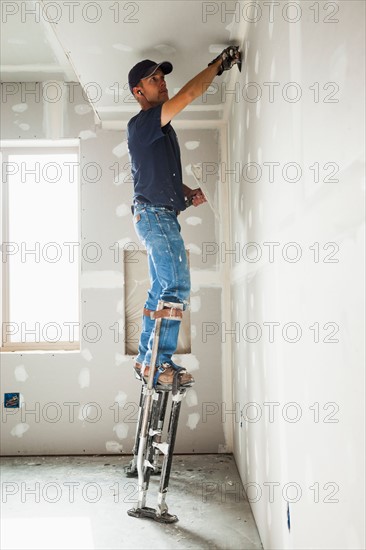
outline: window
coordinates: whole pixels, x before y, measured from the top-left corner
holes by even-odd
[[[79,142],[75,140],[41,141],[35,140],[17,141],[2,142],[1,236],[2,246],[2,266],[1,275],[2,297],[1,317],[2,335],[1,351],[48,350],[64,350],[79,349],[80,304],[79,275],[80,271],[79,166]]]

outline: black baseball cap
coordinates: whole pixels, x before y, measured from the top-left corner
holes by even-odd
[[[128,75],[128,81],[131,92],[134,87],[137,86],[141,79],[146,78],[153,75],[158,68],[162,70],[164,74],[168,74],[172,72],[173,68],[172,64],[170,62],[166,61],[159,63],[146,59],[136,64],[130,71]]]

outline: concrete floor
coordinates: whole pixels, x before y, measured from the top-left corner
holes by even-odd
[[[130,457],[109,456],[75,457],[18,457],[1,459],[1,476],[2,493],[1,512],[1,550],[16,549],[78,550],[83,549],[233,549],[238,550],[262,548],[255,523],[232,456],[231,455],[178,455],[174,457],[167,501],[169,511],[179,517],[179,522],[171,525],[162,525],[148,519],[136,519],[127,515],[127,510],[133,507],[136,501],[136,479],[125,478],[123,467],[130,461]],[[154,507],[159,483],[158,478],[151,477],[147,506]]]

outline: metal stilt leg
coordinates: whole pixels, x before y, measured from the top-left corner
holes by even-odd
[[[180,411],[182,400],[186,394],[186,390],[182,388],[177,394],[172,397],[172,407],[169,422],[167,442],[168,447],[164,459],[162,468],[158,498],[157,515],[162,516],[167,515],[168,508],[166,504],[166,496],[168,489],[174,449]],[[170,516],[175,519],[171,521],[176,521],[178,520],[177,516]]]
[[[139,437],[142,421],[142,413],[144,405],[145,398],[144,389],[144,385],[142,385],[141,388],[138,417],[137,422],[135,440],[134,446],[132,451],[133,453],[133,458],[129,464],[124,468],[125,473],[127,477],[137,477],[137,459],[139,443]]]
[[[162,396],[160,413],[157,428],[158,433],[156,438],[154,442],[157,443],[161,443],[161,435],[163,431],[164,422],[166,413],[167,405],[169,394],[169,392],[165,391],[161,392]],[[154,456],[153,461],[154,473],[161,473],[161,469],[158,464],[159,458],[159,449],[156,445],[154,448]]]
[[[134,451],[134,458],[126,469],[127,476],[134,469],[134,475],[138,474],[138,502],[133,509],[128,510],[129,515],[135,517],[147,517],[162,523],[172,523],[178,521],[177,516],[169,514],[166,499],[170,475],[179,416],[182,400],[186,393],[186,388],[173,389],[172,403],[166,443],[161,440],[169,393],[169,390],[155,389],[153,385],[156,360],[158,351],[161,322],[161,317],[156,317],[155,322],[155,329],[153,346],[148,379],[142,390],[140,401],[140,412],[138,421]],[[151,474],[159,470],[158,465],[159,452],[164,455],[157,506],[156,510],[146,506],[146,499]],[[161,311],[164,307],[164,302],[159,301],[157,311]]]
[[[143,383],[141,390],[139,409],[137,423],[134,447],[133,448],[133,457],[129,464],[124,469],[125,473],[127,477],[138,477],[137,466],[137,460],[140,438],[140,433],[142,422],[142,412],[145,400],[145,391],[146,387]],[[165,391],[158,391],[156,395],[159,395],[158,412],[158,419],[153,421],[148,430],[156,433],[156,438],[158,437],[158,433],[162,434],[169,392]],[[149,475],[160,475],[161,469],[158,462],[159,456],[159,450],[155,448],[154,450],[153,459],[149,459],[150,464],[152,461],[152,469]]]
[[[155,392],[153,386],[153,382],[160,334],[161,322],[161,318],[158,318],[155,322],[155,329],[153,346],[148,379],[145,389],[145,401],[142,418],[142,424],[140,430],[139,448],[137,455],[138,487],[138,503],[137,508],[140,509],[145,507],[146,502],[147,484],[145,478],[146,467],[145,460],[146,462],[147,441],[153,401],[153,396]],[[159,300],[157,311],[163,310],[164,302]]]

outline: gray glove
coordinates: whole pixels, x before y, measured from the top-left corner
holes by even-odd
[[[239,71],[241,71],[241,53],[239,50],[239,46],[229,46],[222,51],[221,54],[208,64],[208,66],[214,64],[217,60],[221,59],[221,64],[218,71],[217,75],[221,75],[224,71],[229,70],[236,64],[238,67]]]

